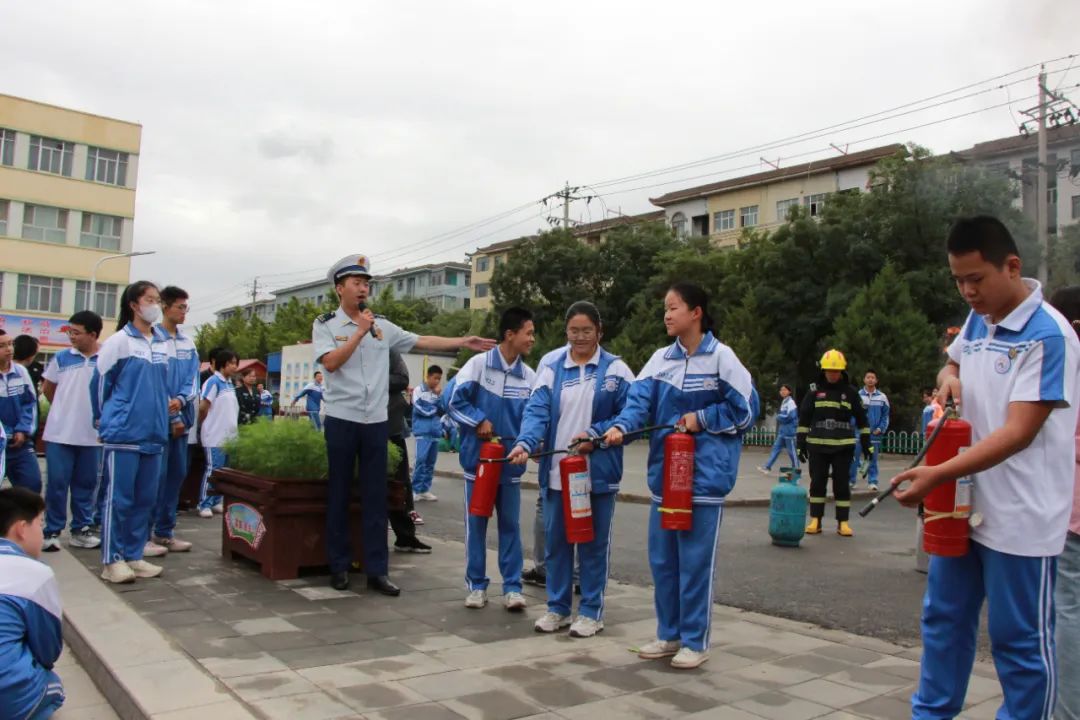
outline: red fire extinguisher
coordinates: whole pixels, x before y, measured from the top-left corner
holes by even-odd
[[[662,528],[672,530],[689,530],[692,526],[692,502],[694,467],[695,439],[688,433],[675,431],[669,434],[664,440],[664,454],[662,503],[660,508]]]
[[[566,540],[571,544],[593,542],[594,536],[591,507],[591,482],[586,457],[570,454],[559,462],[562,490],[562,500]]]
[[[501,476],[502,466],[502,461],[505,457],[505,448],[500,442],[493,440],[480,445],[480,460],[477,467],[468,509],[470,515],[486,517],[492,516]]]
[[[923,500],[923,546],[926,553],[947,557],[957,557],[965,555],[969,548],[969,523],[972,518],[972,481],[970,477],[964,477],[938,485]],[[926,465],[931,466],[942,464],[971,446],[972,438],[972,429],[969,423],[957,417],[951,411],[941,419],[928,425],[927,434],[931,434],[939,422],[944,424],[936,438],[926,452]]]

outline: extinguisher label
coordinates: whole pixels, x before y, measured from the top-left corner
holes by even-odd
[[[970,516],[972,508],[972,501],[973,479],[970,475],[956,479],[955,489],[954,516],[958,518],[966,518]],[[957,452],[962,453],[970,448],[963,447]]]
[[[684,451],[675,451],[670,454],[670,461],[669,486],[671,491],[678,492],[688,492],[692,490],[694,463],[693,453]]]
[[[570,497],[570,512],[572,518],[586,518],[591,517],[591,504],[590,500],[591,486],[591,480],[588,472],[575,472],[568,475],[568,481]]]

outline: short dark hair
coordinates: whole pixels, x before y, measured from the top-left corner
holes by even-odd
[[[95,312],[88,310],[83,310],[75,313],[69,318],[68,323],[82,326],[87,332],[100,336],[103,326],[102,318]]]
[[[434,374],[443,374],[443,370],[440,366],[436,365],[430,365],[427,370],[427,375],[430,376]]]
[[[171,306],[175,301],[188,299],[189,295],[186,291],[179,287],[169,285],[160,290],[160,296],[164,306]]]
[[[922,388],[921,393],[923,395],[933,395],[935,392],[935,388],[927,386]]]
[[[507,309],[501,314],[499,324],[499,342],[505,340],[507,332],[518,332],[528,322],[533,320],[533,315],[529,310],[519,307],[512,307]]]
[[[950,255],[962,255],[978,251],[986,261],[999,268],[1003,267],[1010,255],[1019,256],[1019,251],[1013,237],[1005,225],[995,217],[987,215],[959,218],[954,222],[949,231],[947,241],[947,250]]]
[[[22,334],[15,337],[13,343],[14,360],[17,362],[32,358],[37,355],[39,347],[39,341],[31,335]]]
[[[45,501],[40,495],[22,487],[12,487],[0,490],[0,536],[7,536],[14,524],[19,521],[31,522],[45,510]]]
[[[322,374],[322,371],[320,370],[315,370],[315,371],[313,374],[313,378],[317,376]]]
[[[864,376],[867,374],[874,374],[876,378],[878,375],[877,371],[873,368],[867,368],[864,372]]]
[[[1080,286],[1074,285],[1057,290],[1051,298],[1050,303],[1057,310],[1072,324],[1075,331],[1080,335],[1080,328],[1076,324],[1080,319]]]
[[[238,356],[233,350],[225,348],[220,348],[213,352],[210,362],[211,366],[214,370],[219,370],[223,368],[233,360],[239,360]]]
[[[794,389],[792,385],[788,383],[784,383],[779,386],[783,389],[785,388],[790,392],[788,393],[794,394]]]

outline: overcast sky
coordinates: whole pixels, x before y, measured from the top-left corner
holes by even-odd
[[[193,322],[212,320],[212,310],[241,301],[254,276],[266,290],[315,278],[341,256],[355,251],[372,255],[376,273],[435,260],[461,260],[467,251],[547,226],[539,199],[569,183],[592,184],[726,153],[833,125],[1079,51],[1080,2],[981,0],[917,2],[585,2],[284,2],[103,0],[6,2],[2,92],[142,123],[134,247],[157,254],[134,260],[132,277],[185,286],[192,294]],[[766,168],[757,156],[790,165],[823,155],[830,142],[860,150],[894,141],[916,141],[941,152],[1016,132],[1017,117],[1037,88],[1033,80],[900,118],[672,174],[598,188],[604,200],[573,205],[573,218],[599,221],[606,210],[634,213],[652,209],[648,196]],[[1010,101],[1012,105],[854,145],[858,141]],[[531,202],[529,209],[449,238],[436,237]],[[1050,85],[1080,83],[1080,59],[1070,71],[1051,75]],[[659,187],[632,188],[712,173]],[[1034,74],[1027,70],[999,82],[1012,82]]]

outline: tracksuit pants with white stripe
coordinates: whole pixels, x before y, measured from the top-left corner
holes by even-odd
[[[136,447],[120,447],[105,445],[103,450],[102,481],[105,493],[102,521],[102,560],[104,564],[142,559],[150,517],[157,496],[162,454],[141,454]]]
[[[45,535],[58,535],[63,531],[68,520],[68,508],[70,504],[72,532],[92,526],[94,510],[94,496],[98,481],[101,458],[101,446],[83,446],[46,442],[47,482],[45,491],[46,507]]]
[[[547,489],[543,502],[545,538],[545,561],[548,611],[567,617],[572,614],[572,606],[576,549],[580,565],[580,583],[582,595],[578,614],[597,620],[602,619],[606,587],[609,573],[610,544],[616,493],[590,494],[594,538],[592,542],[573,545],[567,542],[562,495],[562,491]]]
[[[650,507],[648,537],[648,554],[655,588],[654,597],[658,623],[657,638],[666,641],[680,641],[683,646],[699,652],[706,650],[709,646],[718,537],[723,513],[722,505],[693,505],[691,530],[667,530],[662,528],[658,503],[654,501]]]
[[[522,591],[523,550],[520,533],[520,484],[500,484],[496,495],[494,512],[497,518],[498,542],[498,563],[502,579],[503,594]],[[474,480],[467,480],[465,484],[466,574],[466,583],[468,591],[487,590],[490,580],[486,573],[486,535],[489,517],[470,515],[468,508],[474,485]]]
[[[988,605],[988,627],[994,661],[1005,700],[996,717],[1012,720],[1049,719],[1053,712],[1056,684],[1054,629],[1054,593],[1056,557],[1026,557],[1001,553],[972,541],[970,551],[962,557],[931,556],[927,589],[923,604],[921,627],[924,646],[918,689],[912,699],[912,720],[955,718],[962,710],[975,656],[980,612],[984,599]]]

